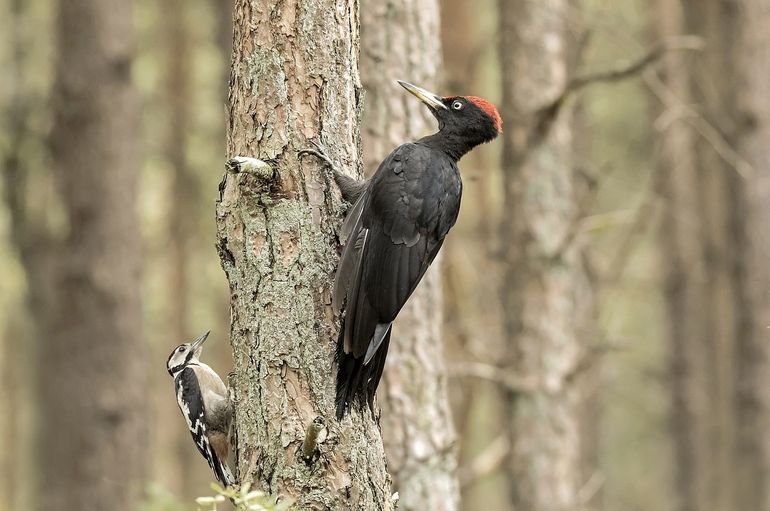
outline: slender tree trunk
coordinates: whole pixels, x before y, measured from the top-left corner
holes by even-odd
[[[604,384],[603,351],[598,344],[605,338],[599,324],[596,293],[600,291],[596,276],[596,270],[591,255],[590,240],[585,242],[585,249],[580,251],[578,262],[580,269],[580,286],[585,294],[579,298],[580,306],[575,315],[574,327],[583,351],[580,373],[580,385],[578,409],[580,428],[580,470],[579,509],[598,511],[603,508],[605,475],[602,470],[602,437]],[[573,134],[573,147],[575,164],[573,170],[578,173],[582,167],[588,173],[584,162],[590,162],[594,140],[585,103],[579,102],[574,109],[570,128]],[[574,185],[575,201],[582,205],[591,203],[600,185],[600,174],[589,178],[575,179]],[[579,215],[589,214],[584,205]]]
[[[383,409],[381,423],[389,469],[400,497],[399,510],[457,510],[459,494],[456,476],[455,433],[449,408],[441,329],[443,319],[439,259],[433,265],[397,319],[378,400]],[[436,0],[420,2],[363,0],[361,24],[362,42],[361,75],[365,90],[364,143],[364,162],[368,174],[373,173],[381,160],[394,148],[406,141],[415,140],[435,129],[435,120],[394,82],[401,78],[432,90],[437,90],[440,65],[439,8]]]
[[[522,387],[510,399],[510,435],[511,441],[510,482],[514,508],[532,511],[574,510],[579,508],[578,491],[581,485],[579,387],[576,379],[583,353],[577,329],[587,305],[593,300],[580,261],[580,235],[570,241],[570,232],[578,214],[575,179],[571,161],[572,150],[571,113],[565,109],[549,124],[537,111],[557,98],[569,79],[570,42],[567,26],[571,5],[565,0],[552,0],[535,3],[525,0],[500,1],[500,47],[503,87],[503,117],[506,123],[503,154],[505,178],[505,203],[509,207],[501,232],[505,248],[506,272],[503,299],[507,316],[505,325],[510,349],[509,362]]]
[[[726,511],[733,509],[737,463],[743,463],[734,457],[736,425],[735,414],[736,342],[740,342],[739,317],[744,306],[740,281],[741,254],[736,248],[743,245],[740,224],[743,220],[735,194],[741,178],[714,150],[710,142],[691,133],[695,173],[696,207],[695,216],[698,239],[701,243],[698,258],[686,262],[691,281],[689,306],[696,306],[680,319],[690,347],[686,364],[690,365],[691,384],[697,385],[688,395],[693,401],[687,404],[696,413],[689,434],[702,443],[694,455],[693,474],[700,479],[693,480],[699,501],[692,509]],[[739,49],[729,41],[743,29],[725,7],[733,1],[711,0],[704,2],[684,1],[685,32],[701,35],[706,45],[704,51],[697,54],[690,60],[687,102],[699,104],[707,122],[719,127],[728,138],[727,143],[734,147],[736,134],[732,108],[735,83],[734,59]]]
[[[167,253],[167,326],[163,357],[171,348],[170,344],[186,342],[201,333],[190,331],[191,283],[190,275],[192,258],[196,247],[192,242],[198,225],[197,216],[189,212],[200,198],[198,182],[188,159],[188,138],[193,120],[191,114],[194,108],[190,86],[192,78],[190,53],[194,51],[194,42],[190,34],[188,12],[185,7],[186,0],[169,0],[166,4],[166,10],[176,13],[163,23],[166,48],[166,73],[165,104],[168,116],[165,150],[165,157],[172,170],[171,205],[168,209],[168,229],[169,249]],[[162,392],[162,403],[166,406],[159,406],[161,442],[172,447],[164,473],[171,477],[171,487],[185,499],[191,499],[200,494],[199,488],[206,487],[203,483],[210,480],[211,474],[205,464],[200,462],[199,453],[191,447],[189,431],[182,427],[164,427],[179,422],[179,411],[172,406],[168,406],[169,392]],[[159,375],[164,378],[160,385],[168,384],[166,375]]]
[[[711,213],[702,216],[705,171],[699,167],[698,157],[694,149],[697,135],[682,122],[673,122],[660,134],[659,165],[663,165],[660,193],[665,198],[666,212],[662,228],[663,253],[670,347],[670,372],[672,396],[671,425],[678,506],[681,511],[704,511],[718,508],[715,503],[723,501],[712,492],[721,492],[727,484],[727,478],[714,485],[713,468],[724,466],[713,457],[716,445],[725,445],[726,438],[716,438],[717,444],[711,443],[715,415],[712,407],[720,394],[709,393],[709,380],[713,379],[721,389],[726,383],[721,372],[715,372],[708,362],[714,358],[715,345],[713,338],[720,332],[715,325],[723,315],[711,309],[708,293],[709,280],[717,275],[712,261],[708,260],[705,233]],[[664,61],[665,84],[684,104],[691,101],[689,86],[692,57],[682,54],[673,54]],[[658,29],[662,37],[677,35],[683,31],[681,4],[678,0],[659,0]],[[724,214],[721,199],[714,197],[720,203],[719,214]],[[723,314],[731,314],[729,303]]]
[[[731,137],[739,153],[752,168],[742,176],[728,170],[736,203],[736,216],[730,226],[740,244],[732,249],[731,272],[737,280],[735,328],[737,335],[735,390],[737,428],[736,448],[735,500],[732,509],[770,510],[770,372],[770,339],[767,332],[770,321],[770,155],[770,97],[767,92],[767,78],[770,74],[770,34],[767,30],[770,19],[770,0],[751,0],[742,2],[726,1],[722,4],[722,13],[735,16],[734,46],[728,58],[735,64],[735,103],[732,109]],[[724,73],[722,68],[715,73]]]
[[[379,431],[369,411],[354,411],[341,422],[334,420],[334,357],[338,325],[331,308],[331,288],[338,257],[337,233],[343,213],[341,199],[330,176],[315,159],[299,159],[297,154],[312,139],[321,139],[335,160],[355,169],[359,154],[358,122],[361,90],[358,75],[358,3],[353,0],[289,0],[278,5],[264,0],[239,0],[235,7],[234,43],[230,92],[229,154],[257,157],[270,163],[270,167],[252,167],[238,174],[226,173],[217,210],[219,254],[231,288],[231,336],[235,372],[232,383],[236,415],[238,472],[242,481],[252,481],[262,490],[294,499],[298,509],[357,510],[391,509],[390,482],[385,469],[385,458]],[[298,455],[308,424],[317,416],[325,417],[329,435],[319,444],[320,458],[308,466]]]
[[[499,362],[506,349],[502,334],[502,304],[484,298],[499,295],[501,268],[494,253],[499,250],[497,223],[501,175],[489,171],[496,167],[494,148],[496,143],[486,148],[472,151],[462,159],[463,185],[463,207],[458,224],[442,249],[445,323],[442,339],[450,366],[463,366],[468,360],[493,365]],[[507,435],[507,393],[495,382],[459,375],[456,369],[450,380],[450,397],[460,439],[458,459],[462,509],[470,511],[485,508],[503,511],[508,509],[508,482],[505,476],[508,446]],[[450,94],[473,94],[489,98],[495,89],[494,84],[480,78],[488,70],[487,55],[495,52],[496,22],[495,1],[469,2],[465,0],[441,0],[442,44],[446,92]],[[482,14],[492,9],[492,14]]]
[[[53,267],[48,328],[43,341],[40,377],[42,438],[40,451],[44,510],[100,509],[135,510],[139,504],[145,478],[147,447],[146,414],[147,394],[140,297],[140,245],[136,203],[138,104],[130,73],[134,52],[131,2],[120,0],[65,0],[59,3],[56,79],[53,95],[54,122],[50,140],[58,188],[64,204],[67,234],[56,249],[56,260]]]
[[[766,390],[770,384],[770,355],[765,328],[770,314],[770,272],[766,269],[770,253],[766,224],[770,218],[768,169],[770,103],[764,90],[770,66],[770,39],[763,28],[770,19],[770,2],[755,0],[739,3],[731,0],[710,0],[706,2],[686,1],[676,23],[678,2],[664,2],[660,24],[666,33],[684,31],[704,37],[705,50],[685,61],[670,60],[665,83],[678,98],[679,105],[697,104],[697,114],[690,113],[691,126],[673,122],[662,135],[662,164],[667,167],[663,189],[669,213],[663,231],[668,266],[667,289],[674,389],[672,421],[678,473],[679,510],[695,510],[770,509],[770,403]]]

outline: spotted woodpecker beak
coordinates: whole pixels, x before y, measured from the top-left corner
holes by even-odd
[[[422,88],[406,82],[398,80],[398,83],[409,92],[418,98],[433,110],[444,109],[444,110],[449,109],[444,104],[441,97]]]
[[[204,343],[208,337],[211,331],[208,331],[196,339],[191,343],[191,349],[198,357],[202,351],[202,348]]]

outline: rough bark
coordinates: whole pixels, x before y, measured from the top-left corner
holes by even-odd
[[[378,394],[378,402],[382,407],[381,423],[389,471],[400,496],[399,509],[448,511],[457,509],[459,494],[456,474],[455,433],[449,408],[441,328],[443,322],[439,257],[395,322],[386,368]],[[403,0],[386,2],[363,0],[361,18],[361,77],[366,92],[363,129],[363,157],[367,174],[373,173],[381,160],[393,149],[406,141],[415,140],[435,129],[435,121],[426,109],[417,103],[394,82],[402,79],[436,91],[441,63],[439,32],[439,8],[437,0],[414,2]]]
[[[41,439],[40,457],[42,510],[89,509],[135,510],[139,504],[145,479],[147,436],[145,415],[136,410],[146,410],[146,376],[140,298],[140,244],[136,205],[138,103],[130,74],[134,53],[132,3],[121,0],[65,0],[58,4],[56,80],[53,91],[53,126],[50,140],[57,187],[63,202],[67,233],[55,246],[56,259],[52,268],[47,327],[42,342],[39,378]]]
[[[234,361],[232,384],[236,413],[238,472],[242,481],[252,481],[262,490],[294,499],[298,509],[392,509],[391,497],[382,443],[376,423],[368,412],[355,410],[341,422],[335,421],[333,361],[338,325],[332,311],[330,294],[339,249],[336,235],[344,210],[332,178],[316,159],[298,159],[297,151],[309,146],[309,139],[321,139],[331,156],[348,168],[357,168],[359,140],[360,85],[358,74],[358,3],[353,0],[291,0],[277,4],[263,0],[239,0],[235,6],[234,44],[230,88],[228,155],[254,156],[270,163],[270,169],[225,175],[217,208],[218,249],[231,289],[231,339]],[[320,458],[308,466],[298,455],[308,425],[318,415],[325,417],[329,435],[319,444]]]
[[[511,441],[510,480],[514,508],[535,511],[574,510],[580,507],[578,493],[581,483],[579,412],[580,393],[577,378],[583,351],[577,327],[592,299],[580,261],[580,236],[565,244],[578,213],[575,174],[571,166],[572,143],[570,110],[564,107],[552,124],[543,125],[538,110],[553,101],[566,86],[570,71],[569,10],[574,9],[567,0],[551,0],[535,4],[527,0],[500,2],[500,49],[503,92],[502,113],[505,123],[503,157],[505,202],[509,209],[502,226],[506,271],[502,297],[506,313],[505,328],[510,348],[509,365],[521,386],[510,398],[510,437]]]

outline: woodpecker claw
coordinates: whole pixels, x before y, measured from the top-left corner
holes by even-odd
[[[337,171],[337,169],[330,157],[326,154],[325,150],[321,144],[314,140],[309,141],[317,149],[303,149],[298,152],[298,156],[301,157],[305,155],[311,155],[315,156],[321,160],[329,166],[333,171]]]
[[[311,140],[310,143],[316,147],[316,149],[323,153],[325,153],[325,150],[321,143],[315,140]]]
[[[331,171],[333,179],[339,188],[344,200],[352,204],[358,199],[365,189],[367,185],[366,181],[353,178],[348,176],[341,171],[327,155],[323,146],[317,141],[312,140],[309,142],[317,148],[315,149],[303,149],[298,152],[298,156],[308,155],[312,155],[318,158],[326,164]]]

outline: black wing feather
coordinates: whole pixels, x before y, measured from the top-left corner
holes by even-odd
[[[456,220],[460,205],[461,184],[455,163],[448,157],[420,144],[405,144],[397,149],[384,161],[351,211],[356,217],[346,219],[344,231],[348,238],[335,282],[334,301],[337,310],[345,306],[344,324],[340,336],[337,404],[338,414],[342,414],[356,392],[361,391],[370,403],[381,374],[390,337],[390,330],[375,354],[369,353],[373,367],[365,369],[362,357],[366,354],[378,325],[381,330],[394,320],[422,278],[443,244],[444,238]]]

